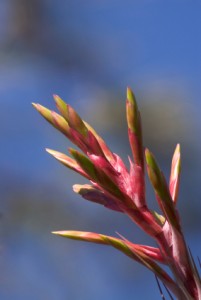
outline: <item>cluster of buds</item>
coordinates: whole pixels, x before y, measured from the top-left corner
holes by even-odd
[[[133,158],[129,158],[129,170],[125,165],[121,158],[110,150],[105,142],[89,124],[82,119],[73,108],[56,95],[54,97],[59,114],[46,108],[39,104],[32,104],[42,116],[83,152],[70,148],[69,152],[71,156],[53,150],[47,149],[49,153],[64,165],[88,179],[91,184],[74,185],[73,190],[87,200],[101,204],[108,208],[125,214],[145,232],[154,239],[156,247],[135,244],[121,236],[114,237],[91,232],[75,231],[58,231],[53,233],[67,238],[112,246],[146,267],[154,273],[157,278],[161,280],[167,290],[180,300],[201,300],[201,284],[200,277],[193,259],[185,241],[181,226],[179,214],[176,207],[180,177],[180,144],[176,146],[172,161],[170,177],[168,184],[153,155],[148,149],[144,149],[143,145],[140,113],[133,93],[129,87],[127,91],[126,112],[128,128],[128,135]],[[152,184],[161,214],[150,209],[147,205],[145,191],[145,168]],[[162,266],[170,268],[168,272]]]

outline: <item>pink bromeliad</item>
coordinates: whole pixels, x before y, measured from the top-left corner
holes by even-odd
[[[54,97],[59,114],[38,104],[32,104],[42,116],[79,148],[82,152],[69,148],[70,156],[50,149],[46,150],[64,165],[88,179],[91,184],[74,185],[73,190],[87,200],[101,204],[108,208],[125,214],[150,236],[155,240],[157,247],[135,244],[121,236],[113,237],[91,232],[75,231],[61,231],[53,233],[64,237],[112,246],[149,269],[163,282],[166,288],[180,300],[201,300],[201,281],[194,261],[186,245],[181,226],[180,217],[176,207],[179,186],[180,172],[180,144],[177,145],[173,156],[169,184],[167,182],[152,153],[143,147],[140,113],[133,93],[129,87],[127,93],[126,110],[128,129],[128,135],[133,157],[128,159],[130,166],[128,170],[121,158],[110,150],[104,141],[88,123],[81,119],[74,109],[57,96]],[[154,190],[161,214],[151,210],[147,205],[145,191],[145,161],[148,175]],[[172,276],[164,270],[161,264],[168,266]]]

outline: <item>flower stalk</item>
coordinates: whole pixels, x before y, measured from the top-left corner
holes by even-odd
[[[78,173],[90,181],[90,184],[78,185],[73,186],[73,191],[80,195],[86,200],[103,205],[107,208],[125,214],[155,241],[156,247],[136,244],[119,235],[118,238],[90,232],[74,231],[61,231],[52,233],[67,238],[112,246],[150,270],[162,281],[166,288],[180,300],[201,300],[201,286],[200,277],[194,262],[187,248],[181,225],[181,219],[176,207],[178,197],[181,168],[181,161],[180,144],[176,146],[172,161],[169,184],[166,180],[152,153],[146,148],[144,152],[142,133],[141,119],[135,96],[129,87],[127,91],[126,110],[128,129],[128,135],[133,158],[129,158],[129,170],[125,165],[121,158],[110,150],[104,141],[88,123],[83,120],[73,108],[56,95],[54,97],[59,114],[46,108],[39,104],[32,104],[42,116],[82,151],[69,148],[70,156],[47,148],[48,153],[67,167]],[[160,213],[151,210],[146,200],[145,185],[145,162],[149,179],[153,187],[160,211]],[[169,267],[169,273],[162,265]]]

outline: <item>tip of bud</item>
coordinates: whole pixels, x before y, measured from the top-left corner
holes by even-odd
[[[33,103],[31,103],[34,108],[37,109],[38,109],[39,104],[35,103],[31,102]]]
[[[160,186],[163,180],[162,181],[162,176],[161,172],[153,155],[150,150],[146,148],[145,151],[145,157],[147,165],[148,175],[151,182],[155,189],[160,190],[161,188],[161,186]]]
[[[82,232],[77,231],[73,231],[67,230],[69,231],[52,231],[51,233],[56,235],[68,238],[80,240],[82,239]],[[83,239],[84,241],[84,238]]]
[[[73,184],[73,188],[72,186],[74,192],[79,194],[83,196],[86,194],[91,193],[89,192],[94,192],[95,190],[96,189],[92,186],[88,184],[81,185],[79,184],[75,184],[74,186]]]
[[[60,98],[57,94],[53,94],[53,98],[56,99]]]
[[[81,189],[82,186],[78,184],[74,184],[76,185],[72,185],[74,186],[72,187],[74,192],[77,193],[79,193]]]
[[[177,153],[181,151],[181,147],[179,143],[176,145],[175,153],[176,151]]]
[[[151,152],[150,152],[148,148],[146,148],[145,151],[145,155],[146,161],[148,165],[152,165],[153,160],[153,156]]]
[[[64,102],[57,94],[53,94],[53,99],[55,100],[56,104],[64,103]]]
[[[54,154],[55,151],[48,148],[44,148],[46,149],[44,150],[50,154]]]
[[[127,121],[129,129],[133,132],[138,133],[139,133],[139,113],[137,103],[134,95],[131,89],[128,86],[127,91],[127,111]]]
[[[68,232],[64,231],[52,231],[51,233],[53,234],[62,236]]]
[[[130,87],[127,87],[127,100],[133,103],[136,103],[136,100],[133,92]]]

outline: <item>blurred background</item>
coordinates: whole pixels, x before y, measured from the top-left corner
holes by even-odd
[[[126,88],[128,84],[135,92],[142,115],[144,134],[144,144],[152,150],[168,179],[172,154],[177,142],[181,143],[182,151],[182,169],[181,188],[178,206],[183,220],[183,226],[189,246],[195,257],[201,257],[200,220],[201,200],[200,176],[201,161],[200,118],[201,104],[200,100],[201,90],[201,1],[177,0],[164,1],[158,0],[129,0],[123,1],[75,0],[61,1],[43,0],[0,0],[0,135],[1,141],[0,154],[0,220],[1,224],[0,263],[0,298],[6,300],[47,300],[154,299],[160,299],[154,276],[145,269],[112,248],[63,239],[52,235],[50,231],[66,229],[92,231],[113,235],[117,231],[134,242],[153,244],[127,217],[83,200],[72,192],[71,186],[75,183],[87,182],[58,163],[43,150],[46,147],[65,152],[71,144],[38,115],[31,106],[31,102],[38,102],[50,108],[54,108],[52,93],[58,94],[75,108],[104,138],[113,151],[122,156],[127,164],[127,157],[130,153],[127,137],[125,110]],[[156,207],[153,191],[147,183],[147,197],[150,207]]]

